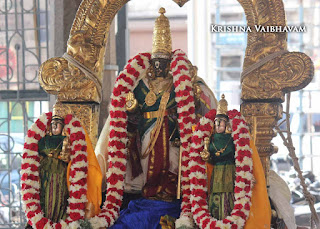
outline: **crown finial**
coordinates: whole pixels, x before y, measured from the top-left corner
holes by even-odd
[[[171,33],[170,28],[170,24],[168,18],[163,14],[167,11],[162,6],[159,10],[160,15],[155,21],[155,25],[153,33],[153,41],[152,54],[152,58],[156,58],[171,59],[172,46]]]
[[[165,8],[161,7],[159,10],[159,13],[162,14],[166,13],[166,12]]]

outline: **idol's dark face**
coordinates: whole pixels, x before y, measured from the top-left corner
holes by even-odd
[[[155,77],[164,77],[168,76],[169,71],[170,67],[170,60],[168,59],[159,58],[155,58],[151,60],[151,64],[152,64],[155,75]]]

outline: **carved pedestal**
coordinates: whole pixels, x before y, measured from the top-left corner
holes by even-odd
[[[251,133],[260,156],[261,161],[267,178],[268,178],[268,173],[270,166],[270,157],[273,153],[277,153],[278,148],[271,143],[272,138],[277,135],[273,129],[276,125],[278,121],[282,116],[282,105],[280,102],[266,103],[244,102],[241,107],[241,113],[245,118],[250,127]]]

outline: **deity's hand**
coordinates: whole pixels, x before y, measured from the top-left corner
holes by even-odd
[[[71,152],[69,139],[67,137],[63,140],[63,144],[62,151],[61,151],[59,156],[57,157],[61,160],[67,163],[71,160],[70,156],[70,152]]]
[[[209,137],[205,137],[204,140],[204,149],[200,154],[201,158],[205,161],[207,161],[205,162],[209,161],[210,155],[209,149],[210,139]]]
[[[138,105],[138,103],[136,99],[135,98],[134,93],[132,93],[131,91],[127,94],[126,101],[126,110],[130,112],[134,112],[136,109]]]
[[[203,160],[207,162],[208,160],[209,162],[210,154],[208,151],[205,150],[201,152],[200,155]]]
[[[59,157],[58,158],[63,161],[67,163],[69,163],[71,159],[70,156],[70,152],[66,151],[61,151]]]
[[[95,216],[95,207],[91,202],[87,202],[86,204],[85,211],[85,218],[88,219],[89,219]]]

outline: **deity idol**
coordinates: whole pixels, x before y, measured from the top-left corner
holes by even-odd
[[[22,177],[22,193],[26,215],[29,221],[25,228],[41,228],[47,224],[52,224],[57,223],[62,229],[69,222],[82,220],[86,222],[90,218],[96,215],[100,212],[101,198],[101,181],[102,177],[100,168],[92,147],[89,137],[81,126],[80,121],[68,114],[68,121],[54,110],[54,116],[51,112],[43,114],[30,128],[26,137],[26,142],[24,146],[23,162],[21,171]]]
[[[51,219],[53,222],[57,222],[62,219],[66,219],[67,200],[69,196],[67,185],[67,169],[70,158],[70,146],[68,138],[62,134],[64,125],[63,118],[57,115],[52,117],[51,128],[50,128],[47,135],[40,140],[38,144],[39,145],[40,163],[39,171],[41,180],[40,193],[40,203],[46,217]]]
[[[181,50],[172,51],[171,36],[169,22],[165,14],[165,8],[159,10],[160,16],[156,19],[153,37],[153,45],[151,55],[147,53],[140,54],[134,58],[144,67],[143,58],[150,58],[146,63],[146,71],[144,75],[136,74],[138,80],[132,83],[135,87],[126,95],[127,131],[128,141],[127,146],[127,161],[124,185],[123,209],[118,220],[112,228],[156,228],[162,216],[169,215],[161,220],[161,222],[179,217],[181,201],[177,200],[177,194],[180,190],[179,184],[179,162],[181,147],[188,148],[192,132],[192,126],[196,121],[196,114],[202,114],[216,106],[216,101],[212,93],[206,86],[201,79],[196,76],[196,70]],[[116,122],[109,117],[101,134],[95,151],[106,157],[108,153],[105,140],[111,137],[110,125]],[[130,60],[124,71],[120,73],[118,79],[129,83],[133,80],[123,80],[132,70],[133,60]],[[118,90],[114,88],[114,94],[120,94]],[[142,219],[136,223],[137,218]],[[184,84],[191,85],[186,87]]]
[[[271,216],[271,211],[264,174],[260,159],[253,142],[250,139],[249,129],[244,119],[237,110],[228,111],[228,104],[223,94],[222,99],[219,101],[217,110],[212,110],[205,115],[200,121],[194,133],[193,141],[192,158],[190,164],[192,172],[190,176],[193,182],[191,184],[192,195],[191,200],[193,207],[194,217],[200,228],[205,228],[207,224],[212,228],[233,228],[232,224],[238,226],[234,228],[270,228]],[[196,158],[201,156],[204,162],[200,167]],[[202,180],[207,180],[207,188],[202,188],[198,186],[203,184]],[[200,156],[196,153],[201,149],[201,145],[203,150],[199,152]],[[203,197],[208,196],[207,202]],[[201,137],[203,141],[197,141]]]

